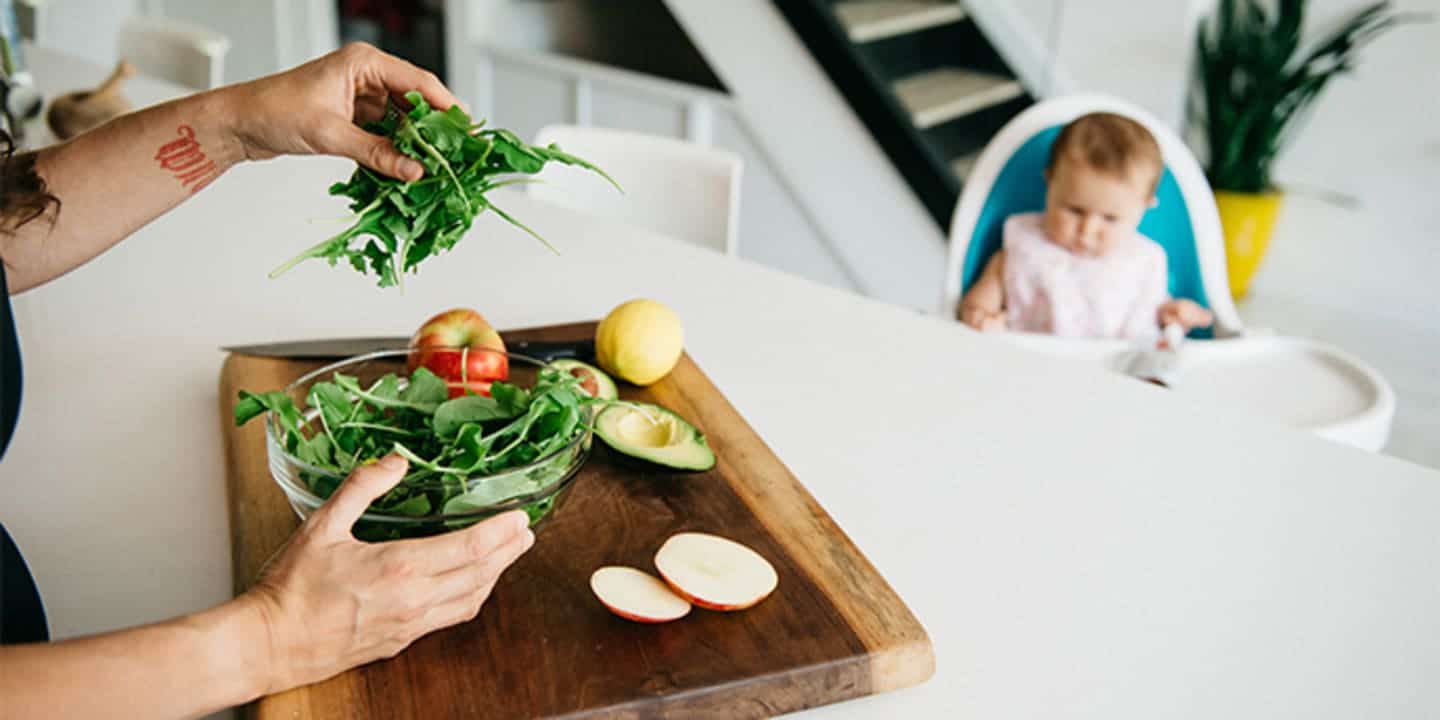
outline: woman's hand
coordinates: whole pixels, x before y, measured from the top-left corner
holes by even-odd
[[[283,154],[327,154],[348,157],[376,171],[403,180],[419,180],[423,174],[423,166],[396,150],[388,139],[365,132],[358,124],[382,118],[389,97],[403,104],[403,93],[417,89],[431,106],[445,110],[458,102],[434,74],[365,44],[354,43],[291,70],[221,90],[233,117],[234,133],[247,159],[266,159]]]
[[[270,667],[267,694],[319,681],[372,660],[392,657],[426,633],[474,618],[501,573],[534,543],[525,512],[517,511],[494,517],[469,528],[437,537],[370,544],[353,539],[350,529],[370,502],[392,488],[406,472],[406,460],[393,454],[376,463],[356,469],[324,506],[315,511],[265,569],[259,582],[240,600],[254,603],[268,631]]]

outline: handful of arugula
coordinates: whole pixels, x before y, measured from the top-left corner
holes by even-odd
[[[487,209],[544,243],[553,253],[557,250],[527,226],[493,204],[485,195],[492,189],[533,180],[514,175],[534,175],[551,161],[595,171],[618,189],[619,185],[602,170],[580,158],[563,152],[554,144],[547,147],[530,146],[506,129],[483,129],[483,122],[475,124],[457,105],[443,111],[432,109],[417,91],[404,96],[413,107],[406,113],[391,111],[380,121],[366,127],[370,132],[388,136],[399,151],[423,164],[426,174],[420,181],[408,182],[384,176],[358,165],[348,181],[331,185],[329,194],[349,197],[356,217],[350,228],[300,253],[270,273],[272,280],[307,259],[324,257],[332,266],[344,258],[359,273],[373,272],[379,278],[378,287],[402,286],[404,273],[414,270],[424,259],[453,247],[470,228],[475,217]]]
[[[365,388],[356,377],[338,373],[310,387],[302,411],[285,391],[258,393],[241,391],[233,412],[237,427],[269,411],[274,413],[286,452],[312,469],[299,472],[313,493],[326,500],[354,468],[394,451],[408,458],[411,468],[396,487],[370,505],[376,512],[420,518],[440,513],[460,513],[540,490],[563,477],[574,454],[563,452],[523,473],[504,475],[503,471],[528,465],[568,446],[589,427],[587,406],[597,402],[581,389],[579,378],[552,368],[543,369],[531,390],[504,382],[492,383],[490,396],[470,394],[449,400],[446,382],[422,367],[404,383],[392,372]],[[424,533],[425,527],[364,526],[363,520],[356,534],[372,532],[378,540],[399,532]],[[526,507],[534,520],[548,512],[553,501],[548,496]]]

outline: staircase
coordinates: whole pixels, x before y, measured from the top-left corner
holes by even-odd
[[[774,0],[776,5],[942,230],[947,227],[961,188],[983,145],[1010,119],[1036,100],[958,0]]]

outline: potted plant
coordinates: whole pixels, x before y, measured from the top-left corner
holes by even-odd
[[[1192,120],[1198,124],[1208,155],[1206,171],[1215,195],[1224,231],[1230,287],[1236,299],[1244,295],[1266,249],[1284,194],[1272,181],[1271,165],[1294,135],[1299,119],[1314,103],[1332,78],[1355,67],[1359,50],[1387,30],[1399,24],[1419,19],[1417,14],[1396,12],[1388,0],[1367,5],[1307,43],[1301,37],[1307,0],[1219,0],[1214,11],[1200,22],[1197,34],[1196,83],[1192,97]]]

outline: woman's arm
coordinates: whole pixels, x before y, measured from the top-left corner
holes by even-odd
[[[15,294],[59,276],[93,258],[205,186],[244,158],[243,149],[227,128],[227,93],[220,91],[191,96],[122,117],[64,143],[38,150],[34,169],[60,204],[49,211],[49,217],[25,224],[11,233],[0,235],[0,255],[6,263],[11,292]]]
[[[195,717],[257,698],[266,688],[267,659],[261,642],[266,636],[262,618],[252,602],[242,599],[202,613],[153,625],[63,642],[0,647],[0,697],[4,697],[5,717],[64,718],[103,717],[123,707],[127,716],[162,718]]]
[[[530,547],[534,538],[523,510],[500,515],[461,531],[430,538],[371,544],[354,540],[349,530],[370,502],[392,488],[406,472],[406,461],[394,455],[355,471],[324,506],[310,516],[247,594],[211,610],[148,626],[51,644],[0,646],[0,717],[68,719],[110,717],[122,709],[125,717],[154,718],[195,717],[290,688],[323,680],[356,665],[393,656],[423,634],[475,617],[501,572]]]
[[[34,169],[59,204],[48,211],[49,221],[30,222],[0,235],[0,249],[12,294],[35,287],[78,267],[203,188],[240,161],[289,154],[329,154],[346,156],[396,178],[419,179],[424,169],[394,149],[387,139],[364,132],[354,123],[377,118],[383,112],[385,99],[417,88],[432,105],[444,108],[457,102],[434,75],[365,45],[352,45],[282,74],[194,95],[125,115],[67,142],[39,150]]]
[[[0,716],[59,718],[197,716],[267,694],[322,680],[347,669],[394,655],[424,634],[475,617],[501,572],[533,544],[526,514],[519,510],[443,536],[373,544],[356,541],[349,530],[370,502],[392,488],[406,472],[403,458],[391,457],[356,470],[321,508],[305,521],[247,594],[215,609],[148,626],[52,644],[0,647]],[[55,222],[23,222],[37,206],[35,183],[0,184],[0,252],[13,288],[29,288],[74,268],[179,202],[242,158],[262,159],[285,153],[324,153],[348,156],[386,174],[416,180],[423,170],[381,138],[361,131],[353,120],[378,117],[388,96],[417,88],[434,106],[447,107],[455,101],[434,76],[367,46],[350,46],[288,72],[178,101],[123,117],[68,143],[40,151],[36,168],[62,206],[48,210]],[[20,203],[5,194],[11,188],[27,190]]]

